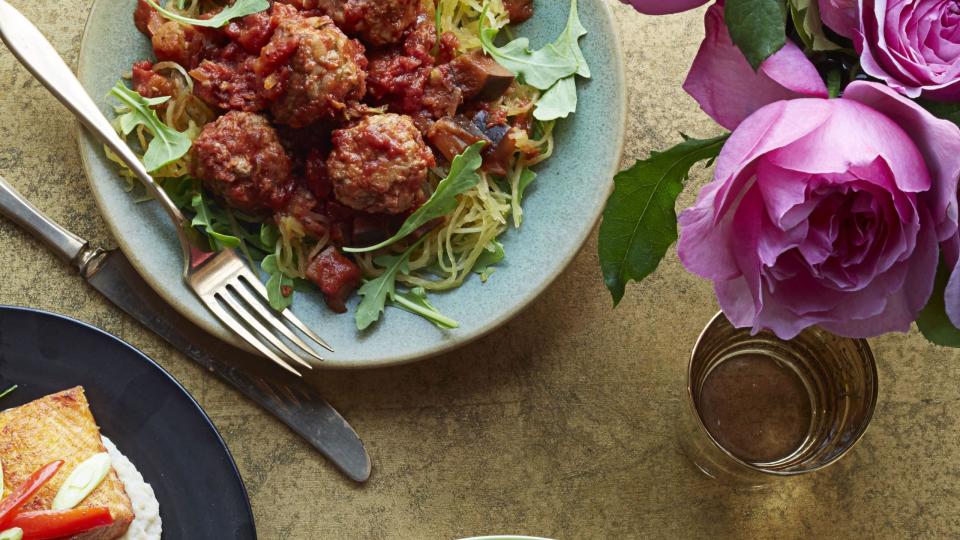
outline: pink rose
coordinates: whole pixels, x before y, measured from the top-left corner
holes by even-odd
[[[708,2],[710,0],[621,0],[622,3],[631,5],[639,12],[651,15],[660,15],[676,13],[696,8]]]
[[[858,10],[858,5],[857,0],[819,0],[818,6],[821,18],[824,24],[837,33],[848,38],[854,38],[859,29]]]
[[[860,7],[862,32],[855,37],[856,48],[861,55],[862,67],[866,73],[883,81],[908,97],[915,98],[923,94],[930,98],[948,100],[960,98],[960,7],[954,0],[862,0]]]
[[[824,82],[813,65],[795,44],[788,41],[782,49],[763,62],[755,73],[740,50],[732,43],[723,16],[723,6],[715,4],[708,9],[705,18],[705,37],[684,84],[684,89],[699,103],[703,110],[722,126],[732,130],[744,119],[758,109],[772,102],[806,96],[827,97],[828,92]]]
[[[891,331],[906,331],[930,298],[938,259],[938,242],[954,237],[957,231],[957,180],[960,175],[960,128],[931,114],[883,85],[857,81],[847,88],[842,99],[803,98],[770,103],[739,124],[717,160],[715,179],[702,190],[695,205],[680,215],[679,256],[688,270],[714,281],[719,302],[730,320],[738,327],[769,328],[782,338],[792,338],[804,328],[818,324],[835,333],[853,337],[868,337]]]

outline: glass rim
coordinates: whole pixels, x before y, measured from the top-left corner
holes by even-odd
[[[697,425],[713,446],[720,451],[737,465],[744,467],[754,472],[773,477],[788,477],[801,475],[822,470],[834,464],[844,457],[860,443],[872,423],[879,395],[879,384],[874,384],[870,398],[869,406],[864,417],[864,424],[848,446],[828,461],[809,469],[780,471],[767,469],[750,463],[736,456],[717,441],[707,428],[695,404],[693,388],[693,371],[694,361],[704,338],[711,329],[719,320],[724,319],[733,326],[722,311],[718,311],[710,320],[700,333],[695,343],[689,358],[686,373],[686,399],[688,408],[696,420]],[[858,343],[874,380],[878,382],[878,374],[876,360],[868,341],[863,338],[845,338]]]

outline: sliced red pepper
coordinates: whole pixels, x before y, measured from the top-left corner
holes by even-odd
[[[11,521],[19,510],[36,492],[41,487],[52,478],[63,465],[65,461],[59,460],[51,463],[39,469],[35,472],[23,483],[13,490],[11,494],[0,502],[0,530],[4,530],[8,528]]]
[[[52,510],[46,511],[21,512],[16,515],[8,527],[18,527],[23,530],[23,539],[36,540],[46,540],[69,537],[100,527],[111,525],[114,521],[109,509],[105,507],[94,507],[90,508],[76,508],[68,510],[56,511]]]

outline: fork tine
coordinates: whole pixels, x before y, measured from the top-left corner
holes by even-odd
[[[225,290],[221,290],[216,293],[216,297],[224,302],[265,340],[285,354],[290,359],[300,364],[307,369],[312,369],[312,366],[304,360],[271,332],[267,328],[263,326],[259,320],[246,309],[231,295]]]
[[[290,309],[285,309],[281,314],[292,324],[315,342],[331,352],[335,352],[333,347],[331,346],[302,322],[299,318],[296,317]]]
[[[295,316],[290,309],[286,309],[280,314],[288,321],[315,342],[331,352],[334,352],[334,349]],[[258,280],[254,279],[250,279],[245,275],[241,275],[248,284],[264,298],[268,298],[268,294],[263,284]]]
[[[275,363],[280,367],[298,377],[302,377],[302,375],[274,352],[253,336],[247,329],[243,327],[243,323],[239,321],[231,315],[214,299],[202,298],[206,306],[225,324],[234,332],[242,338],[249,344]]]
[[[236,292],[244,299],[248,306],[252,307],[259,315],[275,329],[309,355],[319,361],[325,360],[305,342],[285,325],[277,316],[276,312],[268,309],[252,294],[244,284],[248,280],[242,279],[230,284],[234,291]],[[244,276],[237,276],[241,278]]]

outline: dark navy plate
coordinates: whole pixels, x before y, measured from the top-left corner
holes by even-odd
[[[121,340],[91,326],[62,316],[22,308],[0,307],[0,391],[16,383],[18,389],[0,401],[0,409],[15,407],[41,397],[80,385],[84,387],[93,413],[101,429],[135,465],[154,490],[160,504],[164,539],[256,539],[255,525],[244,484],[226,446],[207,416],[181,385],[149,358]]]

